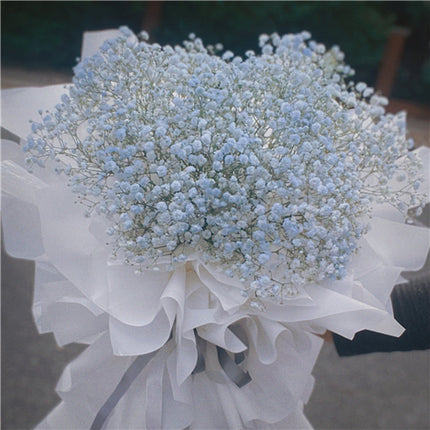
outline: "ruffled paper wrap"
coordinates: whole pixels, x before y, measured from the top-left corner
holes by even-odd
[[[2,216],[5,246],[11,256],[36,260],[35,288],[33,314],[40,333],[53,332],[59,345],[77,342],[88,344],[88,348],[65,369],[57,387],[61,402],[37,428],[44,429],[89,429],[103,406],[137,357],[145,355],[145,366],[109,413],[103,429],[228,429],[287,429],[312,428],[303,413],[303,406],[309,399],[313,385],[311,372],[323,341],[314,334],[328,330],[350,338],[363,328],[399,337],[403,329],[392,317],[389,296],[402,271],[419,270],[424,263],[430,240],[429,229],[405,224],[398,212],[387,205],[375,207],[369,231],[362,237],[358,252],[352,257],[345,279],[306,286],[303,293],[281,305],[267,302],[265,312],[250,308],[241,294],[241,284],[225,276],[217,268],[206,266],[196,255],[172,272],[145,271],[138,277],[134,268],[112,259],[105,234],[108,222],[96,215],[86,218],[67,184],[67,178],[47,169],[37,169],[32,175],[25,170],[22,150],[16,142],[2,141]],[[30,132],[27,120],[39,109],[55,106],[65,87],[61,86],[8,90],[2,93],[4,127],[18,136],[25,137]],[[236,366],[251,379],[243,385],[237,383],[220,359],[219,350],[226,352],[232,361],[242,352],[245,359]],[[114,33],[87,34],[83,49],[86,56],[91,54],[101,41]],[[429,151],[421,148],[419,152],[425,167],[429,166]],[[422,188],[428,190],[428,176]]]

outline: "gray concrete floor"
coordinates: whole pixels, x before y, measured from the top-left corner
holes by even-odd
[[[390,353],[377,353],[353,357],[339,357],[332,344],[325,344],[314,371],[316,382],[314,391],[305,411],[310,421],[317,430],[327,429],[336,430],[380,430],[419,430],[430,429],[430,351],[421,351]],[[2,371],[2,430],[21,430],[33,428],[52,408],[59,400],[54,391],[56,383],[64,367],[85,348],[81,345],[70,345],[64,348],[58,348],[51,334],[38,335],[31,314],[34,266],[30,261],[14,259],[2,251],[2,290],[1,294],[2,308],[2,355],[1,359]],[[69,77],[56,74],[27,72],[19,70],[5,70],[2,75],[2,88],[62,82]],[[428,144],[428,132],[425,131],[423,144]],[[428,130],[427,123],[423,129]],[[417,122],[421,128],[423,123]]]

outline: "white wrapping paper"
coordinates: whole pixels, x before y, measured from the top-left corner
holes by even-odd
[[[172,272],[145,271],[138,277],[133,268],[112,259],[105,235],[106,221],[95,215],[87,219],[67,185],[67,179],[47,169],[39,169],[30,175],[24,168],[24,154],[15,142],[2,141],[2,218],[6,250],[14,257],[28,258],[36,260],[36,272],[33,314],[40,333],[53,332],[59,345],[75,342],[88,343],[88,349],[66,368],[57,386],[62,401],[37,428],[44,429],[88,429],[99,411],[137,355],[153,353],[152,357],[113,410],[103,429],[151,429],[166,428],[189,429],[263,428],[284,429],[312,428],[303,414],[303,407],[312,392],[313,380],[311,372],[322,343],[315,334],[329,330],[349,338],[364,328],[398,337],[404,329],[392,318],[389,296],[402,271],[419,269],[424,263],[430,240],[428,229],[405,224],[396,211],[386,206],[375,207],[370,230],[362,238],[358,252],[352,259],[345,279],[306,286],[304,294],[281,305],[268,302],[265,311],[254,310],[244,305],[240,284],[204,264],[195,256]],[[54,105],[64,90],[62,86],[3,91],[3,127],[23,138],[29,133],[28,119],[34,117],[38,109]],[[239,387],[226,374],[218,359],[217,345],[233,355],[245,351],[246,360],[240,365],[251,377],[249,384]],[[196,334],[204,341],[205,369],[201,372],[194,372],[198,358]],[[82,48],[85,55],[91,54],[105,35],[94,34]],[[429,150],[421,149],[419,153],[428,167]],[[422,186],[428,190],[428,181]]]

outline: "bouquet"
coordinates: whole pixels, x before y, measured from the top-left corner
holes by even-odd
[[[311,371],[322,343],[316,335],[330,330],[351,339],[358,330],[367,329],[398,336],[403,330],[390,314],[389,295],[401,272],[421,268],[428,245],[428,230],[404,223],[424,206],[427,180],[420,171],[428,153],[410,150],[414,144],[406,138],[405,114],[385,114],[386,99],[363,83],[352,83],[353,70],[343,62],[344,55],[336,46],[330,50],[310,39],[310,34],[260,36],[261,55],[249,50],[243,59],[218,45],[205,47],[193,34],[182,46],[149,45],[146,32],[137,36],[123,27],[114,38],[105,40],[96,52],[81,59],[67,93],[57,97],[59,87],[34,90],[20,95],[9,91],[10,111],[24,99],[50,107],[46,95],[57,99],[55,107],[39,109],[39,119],[31,122],[31,133],[23,143],[25,159],[13,144],[4,143],[5,242],[10,253],[37,259],[34,314],[40,332],[53,331],[59,344],[77,341],[91,345],[65,371],[56,389],[63,401],[41,424],[39,428],[193,428],[310,428],[302,410],[312,391]]]

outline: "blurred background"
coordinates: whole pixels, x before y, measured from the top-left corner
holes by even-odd
[[[390,33],[399,27],[403,28],[404,46],[392,91],[394,97],[430,104],[430,3],[426,1],[419,2],[385,1],[331,2],[296,1],[276,2],[258,2],[217,1],[199,2],[164,1],[152,2],[126,1],[117,2],[89,1],[80,2],[2,1],[1,5],[2,15],[2,65],[8,67],[13,66],[35,69],[52,69],[69,74],[80,52],[82,31],[98,30],[126,25],[136,32],[144,29],[150,32],[152,39],[164,44],[177,44],[182,42],[190,32],[194,32],[208,44],[220,42],[227,48],[240,55],[249,49],[257,49],[258,34],[275,32],[284,33],[308,30],[316,40],[330,46],[337,44],[345,51],[347,61],[356,71],[357,80],[363,80],[370,85],[376,84],[381,61]]]
[[[163,44],[179,44],[192,32],[202,38],[205,44],[223,43],[224,47],[240,55],[250,48],[258,51],[258,34],[275,32],[281,34],[309,30],[314,39],[329,47],[337,43],[346,54],[346,60],[356,71],[355,81],[364,81],[390,98],[389,111],[407,110],[410,133],[418,145],[430,145],[430,2],[365,2],[315,2],[311,1],[259,2],[213,1],[204,2],[160,1],[147,2],[131,1],[85,1],[81,2],[1,1],[1,88],[47,85],[71,80],[73,67],[80,52],[83,32],[106,29],[126,25],[136,32],[146,29],[153,40]],[[362,356],[339,358],[332,344],[325,344],[315,369],[316,383],[314,392],[305,410],[315,429],[414,430],[430,428],[430,353],[426,351],[383,354],[379,353]],[[51,335],[38,335],[31,316],[32,288],[34,267],[31,261],[13,259],[2,251],[2,428],[6,430],[30,429],[40,421],[58,401],[54,388],[64,366],[83,350],[83,346],[72,345],[59,349]]]

